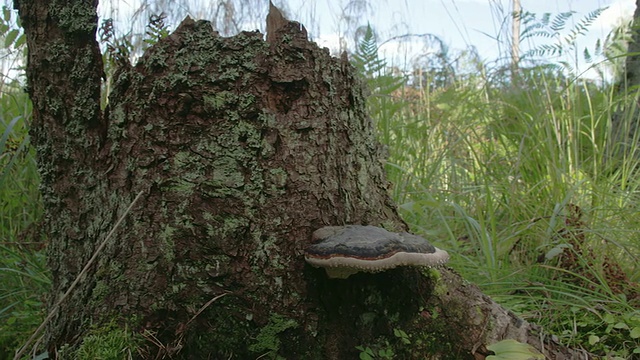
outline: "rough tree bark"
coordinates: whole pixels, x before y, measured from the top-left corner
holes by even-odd
[[[631,40],[628,45],[628,55],[625,59],[626,64],[625,81],[627,87],[637,87],[640,83],[640,0],[636,0],[636,7],[633,16]]]
[[[530,343],[553,359],[585,359],[577,353],[546,340],[536,328],[504,310],[450,270],[397,269],[377,274],[357,274],[345,280],[329,280],[323,271],[306,266],[302,253],[315,230],[326,225],[373,224],[398,232],[407,228],[389,196],[383,169],[383,157],[367,114],[360,84],[346,58],[337,59],[308,41],[303,26],[287,21],[265,41],[259,32],[245,32],[230,38],[219,37],[208,22],[186,19],[174,33],[150,48],[135,66],[124,65],[117,73],[107,108],[100,110],[102,61],[95,35],[97,24],[95,0],[20,0],[16,2],[28,40],[28,87],[34,106],[32,141],[37,149],[45,204],[49,260],[53,281],[50,305],[59,299],[138,192],[144,192],[101,255],[98,263],[61,307],[47,329],[45,343],[51,356],[66,343],[76,347],[94,329],[113,321],[137,332],[151,331],[158,342],[140,344],[140,357],[199,359],[253,359],[267,353],[270,358],[305,359],[352,359],[358,356],[356,345],[393,348],[397,358],[479,359],[487,355],[486,345],[508,337]],[[411,345],[405,345],[393,330],[402,330],[410,336]]]
[[[640,112],[637,94],[640,84],[640,0],[636,0],[636,6],[631,27],[631,38],[628,44],[627,55],[625,58],[625,71],[622,78],[618,80],[618,95],[623,98],[631,94],[635,99],[635,103],[617,110],[612,116],[612,129],[611,140],[607,155],[609,160],[617,167],[624,157],[640,157],[639,149],[635,148],[637,133],[640,121]]]

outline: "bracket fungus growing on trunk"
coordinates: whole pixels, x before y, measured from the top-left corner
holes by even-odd
[[[404,232],[400,233],[390,232],[380,227],[357,225],[348,225],[344,226],[329,226],[318,229],[312,235],[313,244],[305,249],[305,261],[315,267],[324,268],[329,278],[337,278],[344,279],[358,272],[368,272],[373,273],[387,270],[400,266],[424,266],[428,267],[441,265],[447,262],[449,257],[447,252],[437,248],[421,237]]]

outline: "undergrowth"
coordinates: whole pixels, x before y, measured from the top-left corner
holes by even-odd
[[[639,196],[638,135],[630,129],[636,109],[636,93],[623,94],[614,87],[567,75],[566,68],[540,63],[520,70],[517,78],[503,80],[481,62],[476,76],[459,76],[448,86],[433,86],[427,68],[419,80],[413,75],[399,77],[377,57],[375,38],[370,28],[361,40],[355,62],[366,78],[372,93],[369,99],[369,108],[390,154],[387,165],[389,179],[393,184],[393,196],[412,229],[451,253],[450,265],[488,294],[526,319],[541,325],[567,345],[585,348],[596,354],[626,358],[640,354],[640,293],[639,287],[640,219],[637,215]],[[614,132],[631,135],[621,140]]]
[[[45,259],[42,249],[44,244],[37,228],[42,211],[40,196],[38,191],[39,181],[34,152],[29,143],[28,126],[31,115],[31,105],[19,79],[21,72],[20,63],[26,49],[25,40],[14,13],[4,6],[0,23],[0,36],[4,45],[1,50],[3,70],[0,85],[0,359],[13,358],[14,352],[31,334],[44,318],[43,314],[42,303],[50,282],[45,266]]]

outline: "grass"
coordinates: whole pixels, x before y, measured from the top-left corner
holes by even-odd
[[[46,261],[43,250],[44,242],[39,235],[38,226],[42,208],[38,189],[39,181],[33,150],[30,146],[26,127],[30,117],[30,105],[26,96],[19,87],[13,87],[9,84],[4,84],[0,90],[0,191],[0,359],[13,358],[13,353],[41,322],[44,316],[42,306],[43,299],[49,287],[50,281],[45,265]]]
[[[403,87],[386,92],[380,82],[393,84],[385,68],[367,79],[374,93],[370,100],[370,109],[391,155],[388,161],[388,176],[394,187],[394,196],[405,218],[414,230],[452,253],[451,266],[501,303],[557,335],[567,344],[585,347],[594,352],[625,357],[640,353],[640,289],[638,283],[640,220],[637,216],[640,180],[637,173],[639,158],[632,153],[638,148],[638,136],[615,138],[613,118],[629,125],[635,113],[635,92],[626,96],[615,93],[611,86],[598,86],[589,81],[567,77],[549,67],[543,65],[521,70],[518,87],[495,83],[481,76],[459,78],[449,86],[433,88]],[[384,111],[388,103],[402,108],[391,113]],[[629,133],[622,124],[621,134]],[[627,108],[619,113],[613,110]]]
[[[13,358],[15,349],[19,348],[41,322],[44,317],[43,301],[50,284],[50,280],[43,249],[45,245],[39,226],[42,210],[42,204],[38,188],[40,183],[35,157],[35,151],[29,144],[28,125],[31,118],[31,104],[17,77],[23,76],[24,72],[19,66],[25,55],[25,38],[16,19],[16,14],[4,5],[0,19],[0,36],[4,45],[0,50],[2,70],[0,85],[0,359]]]
[[[370,30],[359,45],[354,61],[372,90],[368,106],[390,155],[386,168],[394,196],[403,216],[413,229],[452,254],[450,265],[489,295],[528,320],[538,323],[569,345],[583,347],[602,356],[630,357],[640,352],[640,261],[640,219],[637,215],[640,202],[637,149],[640,135],[631,128],[637,113],[635,93],[621,94],[613,87],[565,75],[555,66],[539,64],[522,69],[514,85],[501,72],[470,57],[475,73],[451,74],[442,82],[441,70],[422,69],[419,78],[407,79],[393,75],[385,63],[378,58],[375,38]],[[42,211],[38,188],[39,178],[27,131],[31,110],[28,100],[16,82],[4,81],[0,94],[0,359],[9,358],[43,319],[42,298],[50,285],[42,249],[45,243],[37,228]]]

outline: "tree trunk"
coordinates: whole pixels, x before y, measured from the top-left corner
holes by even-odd
[[[632,32],[631,40],[628,45],[628,55],[625,60],[626,62],[626,69],[625,78],[628,88],[640,86],[640,0],[636,0],[636,8],[633,15]]]
[[[284,22],[267,43],[259,32],[244,32],[232,38],[219,37],[208,22],[186,19],[174,33],[147,50],[135,67],[124,65],[117,73],[107,107],[100,111],[102,61],[95,35],[97,23],[96,2],[84,0],[24,0],[16,1],[29,43],[28,84],[34,107],[32,141],[37,149],[45,203],[49,262],[54,282],[49,305],[52,309],[138,193],[143,192],[100,255],[98,262],[63,302],[47,329],[44,343],[52,356],[66,344],[76,348],[93,333],[116,323],[149,339],[138,344],[138,358],[225,359],[253,359],[267,353],[269,358],[306,359],[354,359],[362,349],[394,350],[396,358],[478,359],[489,353],[484,346],[508,337],[533,344],[551,359],[586,358],[546,340],[533,327],[491,301],[449,269],[429,270],[401,268],[377,274],[356,274],[345,280],[328,279],[322,270],[305,265],[303,250],[310,244],[312,231],[327,225],[370,224],[401,232],[407,229],[387,191],[382,152],[367,114],[361,86],[346,58],[337,59],[307,40],[305,29],[295,22]]]
[[[636,0],[636,8],[633,15],[633,20],[631,30],[631,38],[628,44],[627,55],[625,58],[624,75],[622,79],[619,79],[618,90],[618,95],[624,99],[630,94],[635,101],[629,101],[612,115],[612,126],[611,141],[607,151],[607,160],[613,164],[613,167],[621,167],[620,163],[626,158],[636,158],[640,157],[638,146],[638,137],[637,133],[640,120],[640,105],[637,94],[640,88],[640,0]]]

